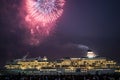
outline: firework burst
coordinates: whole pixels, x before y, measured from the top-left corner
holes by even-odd
[[[57,21],[62,14],[63,12],[63,7],[65,3],[65,1],[63,0],[26,0],[24,1],[25,3],[25,10],[27,14],[25,17],[25,22],[26,20],[27,24],[29,24],[28,28],[32,37],[32,40],[30,41],[34,40],[33,42],[37,40],[36,44],[37,43],[40,43],[38,42],[43,40],[43,38],[44,38],[48,36],[49,36],[51,31],[54,30],[54,26]]]
[[[26,0],[26,6],[28,15],[27,18],[28,21],[32,21],[37,24],[41,24],[41,26],[46,26],[46,25],[54,22],[62,15],[63,11],[64,0]]]

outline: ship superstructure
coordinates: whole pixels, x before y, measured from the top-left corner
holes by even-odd
[[[40,58],[42,57],[32,58],[28,58],[30,59],[25,58],[28,56],[26,56],[21,59],[17,59],[12,62],[9,63],[5,65],[5,68],[9,70],[19,70],[24,71],[28,70],[29,71],[34,71],[32,70],[46,73],[52,72],[67,73],[94,73],[98,72],[103,73],[108,73],[119,72],[119,68],[120,68],[117,63],[117,62],[114,61],[106,58],[104,57],[98,57],[94,52],[90,51],[87,52],[87,57],[77,58],[71,58],[67,57],[57,60],[50,60],[46,57]]]

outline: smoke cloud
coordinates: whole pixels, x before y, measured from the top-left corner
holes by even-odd
[[[85,45],[79,44],[78,43],[78,48],[85,50],[89,50],[89,47]]]

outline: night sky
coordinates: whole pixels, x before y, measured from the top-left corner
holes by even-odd
[[[55,30],[53,34],[45,39],[41,44],[36,46],[30,45],[24,43],[24,38],[27,30],[25,29],[22,18],[24,17],[19,15],[23,12],[21,12],[21,5],[23,0],[0,0],[0,66],[4,66],[6,62],[12,59],[22,58],[22,57],[28,53],[29,53],[29,57],[35,57],[42,56],[40,57],[46,56],[51,59],[54,59],[68,56],[71,57],[79,57],[86,56],[86,53],[85,53],[87,49],[92,49],[97,55],[110,58],[120,62],[120,11],[120,1],[118,0],[66,0],[66,3],[64,7],[64,12],[63,14],[57,22]]]

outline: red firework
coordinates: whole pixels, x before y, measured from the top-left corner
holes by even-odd
[[[26,0],[26,9],[28,10],[26,10],[28,14],[26,17],[26,20],[31,22],[35,24],[38,24],[42,26],[47,26],[47,24],[49,24],[53,23],[62,15],[63,11],[63,6],[65,2],[64,0]]]
[[[27,14],[25,18],[25,20],[29,25],[28,27],[30,31],[31,37],[30,43],[34,44],[38,43],[37,44],[43,40],[43,38],[47,37],[54,28],[54,26],[53,26],[61,15],[62,15],[63,11],[63,7],[65,2],[64,0],[25,0],[25,10]]]

